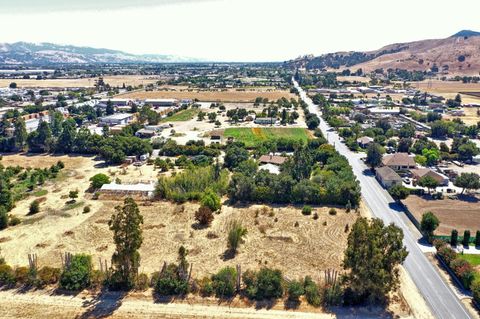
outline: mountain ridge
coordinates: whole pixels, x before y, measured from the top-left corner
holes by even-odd
[[[192,62],[200,62],[201,60],[194,58],[163,54],[133,54],[122,51],[102,48],[97,48],[86,46],[80,46],[57,44],[47,42],[35,43],[20,41],[12,43],[0,43],[0,64],[9,65],[27,65],[50,64],[74,64],[103,63],[159,63]]]

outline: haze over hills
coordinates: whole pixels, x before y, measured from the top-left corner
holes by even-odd
[[[380,68],[386,69],[403,69],[411,71],[429,71],[438,68],[439,73],[451,75],[480,75],[480,32],[468,30],[463,30],[445,39],[433,39],[417,41],[406,43],[397,43],[388,45],[373,51],[361,52],[355,51],[331,53],[315,57],[310,55],[286,62],[293,67],[303,67],[315,69],[335,69],[340,70],[349,69],[353,72],[361,68],[365,72],[370,72]]]
[[[82,47],[67,45],[61,45],[49,43],[37,43],[17,42],[15,43],[4,43],[0,44],[0,64],[17,65],[67,64],[71,64],[75,63],[79,64],[88,63],[157,63],[180,62],[198,62],[199,59],[169,55],[152,54],[138,55],[128,53],[121,51],[100,48]]]

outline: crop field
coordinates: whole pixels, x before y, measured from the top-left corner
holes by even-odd
[[[162,119],[161,122],[163,122],[188,121],[192,119],[198,114],[200,110],[195,108],[188,108],[190,109],[180,111],[176,113],[169,117]]]
[[[29,79],[0,79],[0,87],[8,87],[10,83],[15,82],[19,88],[58,88],[81,87],[93,87],[97,78],[81,78],[77,79],[47,79],[43,80]],[[113,86],[121,86],[125,83],[126,86],[131,85],[133,86],[144,85],[157,82],[159,78],[150,76],[134,75],[121,75],[117,76],[104,76],[104,82]]]
[[[246,147],[253,147],[259,143],[268,140],[280,138],[283,138],[299,140],[306,142],[310,137],[308,130],[304,128],[262,128],[259,127],[255,128],[228,128],[223,131],[223,137],[233,137],[235,141],[239,141],[245,143]]]
[[[180,99],[195,99],[206,102],[253,102],[258,97],[267,98],[270,100],[276,100],[283,97],[288,99],[292,98],[296,98],[296,96],[285,90],[270,90],[262,88],[243,90],[228,89],[222,90],[203,90],[181,88],[177,90],[142,91],[139,91],[122,94],[115,96],[120,98],[139,99],[171,98]]]
[[[452,229],[457,229],[461,236],[465,230],[470,230],[474,236],[475,232],[480,229],[480,207],[478,199],[472,198],[468,200],[454,200],[446,198],[442,200],[430,200],[415,195],[411,195],[406,199],[403,202],[414,216],[416,220],[420,222],[423,214],[428,211],[432,212],[437,216],[440,221],[440,225],[434,234],[450,236]]]

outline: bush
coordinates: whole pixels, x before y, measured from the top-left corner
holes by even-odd
[[[218,273],[212,276],[212,286],[215,293],[217,297],[222,298],[227,298],[231,297],[235,294],[236,290],[236,285],[237,273],[235,269],[231,267],[226,267],[221,269]]]
[[[201,225],[206,225],[204,226],[210,225],[214,218],[212,210],[208,207],[204,206],[201,206],[195,213],[195,220]]]
[[[470,232],[469,230],[465,230],[464,232],[463,241],[462,239],[462,244],[465,246],[469,246],[470,238]]]
[[[305,294],[304,285],[302,282],[293,280],[295,281],[288,282],[287,289],[288,299],[291,301],[298,302],[300,297]]]
[[[472,265],[467,261],[459,258],[454,260],[450,263],[450,266],[454,272],[460,280],[466,289],[469,289],[474,279],[475,275]]]
[[[472,283],[471,288],[474,302],[480,303],[480,280],[476,280]]]
[[[322,304],[322,300],[318,286],[311,278],[312,277],[306,276],[304,282],[305,296],[309,304],[315,307],[318,307]]]
[[[178,266],[174,264],[169,264],[163,272],[158,274],[158,278],[155,284],[155,292],[161,295],[186,295],[189,291],[189,286],[187,281],[179,277],[178,272]]]
[[[228,239],[228,247],[230,251],[235,255],[240,244],[244,242],[243,238],[247,233],[247,229],[242,226],[240,222],[236,221],[234,221],[230,224],[229,228],[228,235],[227,241]]]
[[[148,275],[144,273],[141,273],[136,277],[135,282],[135,290],[142,291],[144,291],[148,289],[149,285],[149,280]]]
[[[39,288],[41,288],[47,285],[50,285],[55,284],[59,281],[61,274],[61,269],[57,268],[45,266],[38,271],[37,276],[38,279],[37,284]]]
[[[336,215],[337,213],[337,211],[333,208],[332,208],[329,210],[329,214],[332,215]]]
[[[22,266],[21,267],[17,267],[14,272],[15,280],[16,283],[19,284],[23,285],[29,283],[30,281],[30,271],[28,267]]]
[[[254,299],[258,300],[274,298],[279,298],[283,296],[283,281],[282,274],[280,270],[275,270],[267,268],[262,268],[259,272],[255,273],[256,272],[249,271],[245,272],[243,276],[243,280],[246,286],[246,292],[248,297]]]
[[[312,207],[308,205],[304,205],[306,206],[303,206],[302,210],[302,214],[305,215],[311,215],[312,211]]]
[[[21,219],[16,216],[10,215],[9,220],[9,226],[15,226],[21,223]]]
[[[91,207],[87,205],[87,207],[86,205],[83,209],[83,213],[85,214],[90,212],[91,211]]]
[[[84,289],[89,286],[91,277],[92,267],[91,256],[83,254],[78,254],[72,256],[70,263],[64,270],[61,275],[60,282],[60,287],[64,289],[74,291],[78,291]]]
[[[90,287],[94,289],[98,289],[102,288],[106,283],[107,285],[107,277],[105,273],[99,270],[92,270],[92,272],[90,278]]]
[[[40,204],[38,200],[33,200],[35,201],[32,201],[29,207],[29,215],[32,215],[38,213],[40,209]]]
[[[98,189],[100,189],[104,184],[108,184],[111,182],[109,177],[107,175],[100,173],[99,173],[90,178],[90,187],[95,190]]]
[[[15,277],[13,269],[10,266],[6,264],[0,264],[0,286],[11,286],[15,284]]]
[[[437,250],[437,254],[444,260],[447,265],[451,265],[450,264],[456,257],[456,252],[451,248],[445,245],[444,245]]]
[[[201,200],[201,205],[210,208],[210,210],[215,211],[219,210],[221,207],[221,200],[219,196],[216,193],[209,189],[209,190],[206,191]]]
[[[203,297],[207,297],[213,295],[214,291],[213,283],[210,277],[204,277],[198,282],[200,289],[200,293]]]

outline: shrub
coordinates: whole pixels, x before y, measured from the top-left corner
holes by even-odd
[[[302,210],[302,214],[305,215],[311,215],[312,211],[312,207],[308,205],[304,205],[306,206],[303,206]]]
[[[472,266],[468,261],[461,259],[457,258],[459,259],[454,259],[450,264],[450,266],[454,272],[460,280],[466,289],[469,289],[474,279],[475,273]]]
[[[462,239],[462,244],[465,246],[469,246],[470,238],[470,232],[469,230],[465,230],[464,232],[463,241]]]
[[[422,232],[426,235],[428,241],[431,241],[432,235],[433,237],[434,232],[439,225],[439,221],[437,217],[431,212],[427,212],[422,215],[421,223],[420,227]]]
[[[74,291],[78,291],[84,289],[89,286],[91,277],[92,267],[91,256],[83,254],[78,254],[72,256],[70,263],[63,271],[61,275],[60,282],[60,287],[64,289]]]
[[[0,286],[10,286],[15,284],[15,275],[13,270],[9,265],[5,264],[0,264]]]
[[[201,206],[195,213],[195,220],[201,225],[206,225],[204,226],[210,225],[214,218],[212,210],[208,207],[204,206]]]
[[[199,282],[200,289],[200,293],[203,297],[207,297],[213,295],[214,291],[213,283],[210,277],[203,277]]]
[[[444,245],[437,250],[437,254],[446,262],[448,266],[456,257],[456,252],[451,248],[445,245]]]
[[[111,182],[109,177],[107,175],[100,173],[99,173],[90,178],[90,187],[95,190],[96,189],[100,189],[104,184],[108,184]]]
[[[91,211],[91,207],[88,205],[83,208],[83,213],[85,214],[90,212]]]
[[[244,237],[247,233],[247,229],[243,227],[239,221],[234,221],[230,224],[229,228],[227,240],[228,240],[228,247],[230,251],[235,255],[240,244],[244,242],[243,236]]]
[[[287,289],[288,299],[291,301],[298,302],[300,297],[305,294],[304,285],[302,282],[293,280],[295,281],[288,282]]]
[[[214,192],[210,189],[208,189],[203,196],[201,200],[201,205],[209,208],[213,211],[218,211],[221,207],[221,200],[219,196]]]
[[[247,297],[258,300],[274,298],[280,298],[283,294],[283,281],[282,274],[280,270],[275,270],[267,268],[263,268],[257,273],[250,271],[244,272],[243,280],[246,286]]]
[[[474,301],[478,303],[480,302],[480,280],[476,280],[472,283],[471,287],[473,298]]]
[[[144,291],[148,289],[149,284],[149,280],[148,275],[144,273],[141,273],[136,277],[135,282],[135,290],[142,291]]]
[[[29,215],[32,215],[38,213],[40,209],[40,204],[38,200],[33,200],[35,201],[32,201],[29,207]]]
[[[319,216],[318,213],[315,212],[313,216],[313,219],[316,220],[320,217]]]
[[[9,226],[15,226],[21,223],[21,219],[16,216],[10,215],[9,218]]]
[[[305,296],[309,304],[315,307],[318,307],[322,304],[322,300],[318,286],[311,278],[312,277],[306,276],[304,282]]]
[[[329,214],[332,215],[336,215],[337,213],[337,211],[333,208],[332,208],[329,210]]]
[[[480,231],[477,230],[475,238],[475,245],[476,247],[480,247]]]
[[[26,284],[29,282],[30,272],[29,268],[24,266],[20,266],[22,267],[17,267],[14,272],[15,280],[16,283],[21,285]]]
[[[38,279],[37,284],[39,288],[41,288],[47,285],[50,285],[55,284],[59,281],[61,274],[61,270],[58,268],[51,267],[47,266],[44,266],[38,271],[37,276]]]
[[[223,298],[227,297],[231,297],[235,294],[236,290],[236,283],[237,273],[235,269],[231,267],[226,267],[221,269],[218,273],[212,276],[212,286],[215,293],[217,297]]]
[[[105,273],[99,270],[97,270],[93,269],[90,278],[90,287],[94,289],[99,289],[103,287],[103,286],[107,284],[107,277]]]
[[[169,264],[163,272],[158,274],[158,278],[155,284],[155,292],[161,295],[186,295],[189,291],[189,286],[187,281],[181,278],[178,273],[178,266],[174,264]]]
[[[451,232],[450,244],[454,247],[456,247],[458,244],[458,231],[454,229]]]

